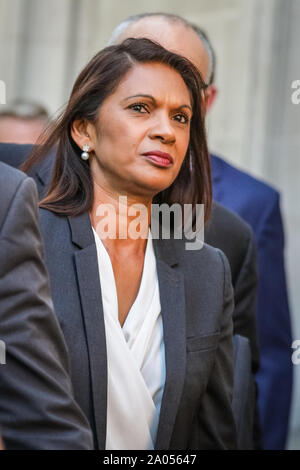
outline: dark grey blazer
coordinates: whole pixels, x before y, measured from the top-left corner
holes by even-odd
[[[6,343],[6,363],[0,365],[0,426],[6,449],[91,449],[93,445],[91,432],[87,421],[74,399],[68,368],[68,356],[63,336],[53,310],[53,305],[50,298],[49,283],[42,255],[42,248],[38,223],[37,191],[34,181],[18,171],[0,162],[0,339]]]
[[[155,449],[234,449],[236,445],[236,432],[231,404],[233,375],[232,331],[233,296],[229,264],[222,252],[206,245],[200,251],[186,251],[182,240],[154,240],[160,290],[166,357],[166,380]],[[103,449],[105,445],[106,428],[107,368],[105,331],[95,242],[88,214],[75,217],[62,217],[42,208],[40,222],[45,245],[46,260],[51,282],[51,291],[56,313],[63,331],[69,351],[71,366],[71,375],[76,399],[91,423],[96,448]]]

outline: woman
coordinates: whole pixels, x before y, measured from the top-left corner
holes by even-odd
[[[41,226],[44,239],[54,305],[69,349],[72,380],[76,399],[89,419],[94,435],[95,447],[102,449],[226,449],[235,447],[235,429],[231,406],[232,380],[232,293],[228,263],[221,252],[205,245],[201,250],[186,251],[184,241],[173,238],[152,240],[150,228],[152,202],[172,204],[205,204],[205,219],[209,216],[211,201],[210,167],[201,108],[203,83],[195,68],[185,59],[146,39],[128,39],[120,45],[106,48],[95,56],[77,78],[66,109],[50,131],[44,143],[26,165],[26,170],[57,144],[57,153],[52,180],[48,193],[41,203]],[[141,225],[146,221],[146,238],[129,236],[129,226],[133,221],[132,212],[123,205],[146,208]],[[116,214],[109,219],[115,222],[114,237],[105,237],[104,218],[111,209]]]

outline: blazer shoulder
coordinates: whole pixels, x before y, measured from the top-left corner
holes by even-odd
[[[68,225],[67,218],[65,215],[61,215],[54,212],[48,209],[43,208],[39,207],[39,213],[40,223],[42,230],[48,229],[52,232],[58,229],[58,227],[63,227],[67,225]]]
[[[211,218],[207,223],[205,230],[205,241],[209,244],[223,251],[228,259],[231,267],[233,282],[234,284],[237,279],[241,269],[250,252],[254,255],[255,247],[254,234],[252,229],[241,217],[217,203],[214,203],[213,206]]]
[[[39,211],[41,223],[45,225],[48,224],[63,225],[67,224],[68,217],[66,215],[62,215],[45,208],[41,207],[40,206]]]
[[[176,251],[180,265],[184,267],[185,272],[189,275],[198,277],[196,278],[205,277],[208,279],[219,279],[224,277],[224,271],[230,271],[228,259],[222,250],[217,247],[214,247],[204,242],[202,248],[193,250],[186,249],[186,241],[184,238],[181,240],[176,240],[177,244]]]
[[[1,201],[0,212],[0,228],[2,226],[16,194],[24,181],[32,181],[22,172],[1,162],[0,163],[0,197]]]
[[[56,250],[58,246],[66,248],[71,242],[71,233],[67,217],[56,213],[47,209],[41,208],[39,210],[40,230],[45,244],[46,252],[49,251],[52,253],[53,249]]]
[[[224,313],[224,307],[227,302],[231,304],[230,311],[227,312],[230,317],[230,322],[232,322],[233,304],[233,297],[231,277],[231,272],[228,260],[222,251],[204,243],[202,249],[198,250],[183,250],[182,257],[178,262],[178,269],[183,279],[185,291],[185,297],[188,319],[188,328],[189,334],[194,334],[193,327],[197,325],[199,336],[201,329],[203,336],[209,331],[213,332],[220,331],[224,319],[228,315]]]
[[[65,217],[58,214],[45,208],[41,207],[40,208],[39,210],[40,214],[40,220],[44,223],[50,222],[54,222],[55,224],[55,220],[58,223],[60,221],[65,218]]]
[[[1,195],[2,199],[9,192],[15,192],[16,189],[23,180],[28,177],[22,172],[0,161],[0,181]]]

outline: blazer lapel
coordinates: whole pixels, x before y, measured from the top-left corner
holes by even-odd
[[[153,240],[154,244],[154,248],[157,255],[157,268],[159,284],[162,313],[164,337],[166,366],[166,378],[161,407],[159,424],[155,448],[156,450],[169,448],[170,442],[185,379],[186,357],[186,322],[184,282],[183,276],[178,270],[171,268],[177,264],[175,251],[172,247],[171,240]]]
[[[72,236],[72,242],[81,249],[75,252],[75,261],[84,322],[86,333],[89,357],[91,385],[94,414],[94,419],[99,449],[105,449],[106,431],[107,387],[107,363],[105,330],[101,291],[98,268],[96,248],[89,218],[89,215],[86,213],[77,217],[68,217],[71,228]]]

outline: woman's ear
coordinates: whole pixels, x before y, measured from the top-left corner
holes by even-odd
[[[89,145],[89,146],[92,151],[93,147],[93,143],[90,134],[90,125],[86,120],[82,119],[80,119],[73,121],[73,122],[71,130],[71,134],[72,138],[81,150],[82,149],[84,145]]]

